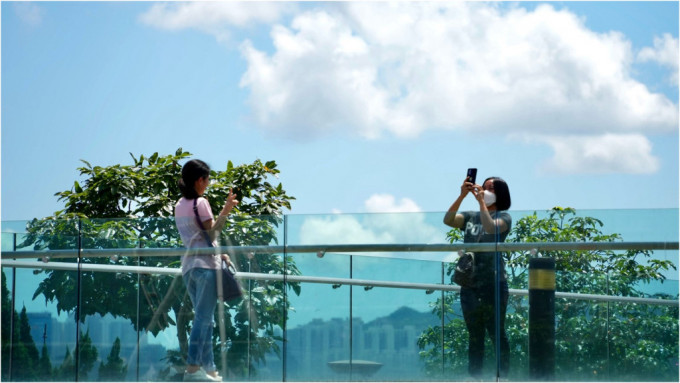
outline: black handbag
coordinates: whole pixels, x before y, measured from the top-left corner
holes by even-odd
[[[243,294],[242,290],[239,283],[235,278],[236,270],[224,260],[222,260],[221,276],[222,282],[220,285],[218,282],[218,297],[222,297],[224,301],[227,301],[242,298]]]
[[[452,278],[453,282],[463,287],[473,287],[474,283],[475,274],[474,253],[466,252],[460,256],[457,262],[455,270]]]
[[[222,259],[220,272],[217,276],[217,293],[218,297],[223,299],[224,301],[237,299],[243,296],[242,290],[238,282],[235,278],[236,271],[233,266],[228,264],[224,259]],[[208,234],[204,229],[199,217],[197,207],[197,199],[194,199],[193,208],[195,214],[196,222],[207,243],[209,247],[213,247],[213,245]]]

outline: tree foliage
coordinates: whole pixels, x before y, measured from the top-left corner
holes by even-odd
[[[99,372],[98,371],[99,377],[98,381],[124,381],[127,373],[128,367],[124,359],[120,357],[121,345],[120,337],[117,336],[112,347],[110,353],[107,357],[106,363],[102,362],[100,363]]]
[[[33,220],[28,224],[26,240],[20,246],[38,249],[175,248],[182,246],[174,221],[174,206],[181,196],[177,183],[181,175],[182,162],[192,155],[180,148],[172,155],[132,156],[132,165],[93,166],[85,160],[78,169],[83,180],[75,181],[71,189],[56,193],[65,208],[46,218]],[[41,295],[49,302],[56,302],[57,311],[73,312],[78,306],[81,321],[93,314],[120,316],[130,320],[136,330],[157,334],[170,326],[176,326],[181,354],[185,358],[188,347],[188,339],[193,313],[191,304],[180,277],[175,278],[148,274],[76,272],[45,269],[37,272],[47,274],[34,293],[34,299]],[[218,214],[231,188],[235,191],[241,203],[233,210],[219,238],[222,245],[267,245],[277,242],[277,230],[283,209],[289,209],[293,198],[286,193],[281,184],[274,185],[268,180],[280,173],[275,162],[257,160],[250,164],[235,166],[230,160],[222,170],[211,170],[212,183],[204,195],[210,202],[214,215]],[[230,371],[237,376],[251,363],[264,361],[264,353],[277,349],[274,328],[283,326],[288,308],[285,300],[283,283],[255,283],[242,303],[226,303],[224,308],[230,319],[228,334]],[[293,263],[274,254],[236,254],[232,256],[239,270],[269,273],[300,274]],[[81,262],[132,266],[179,267],[179,257],[114,257],[108,258],[84,258]],[[242,339],[249,339],[247,350],[234,350]],[[296,284],[288,284],[298,295],[300,287]],[[138,291],[142,301],[137,308]]]
[[[38,368],[39,366],[39,356],[37,348],[30,333],[30,325],[25,306],[24,306],[19,314],[12,309],[12,303],[9,290],[7,286],[5,273],[2,271],[2,295],[0,304],[2,309],[2,380],[8,380],[11,378],[15,380],[26,381],[35,381],[39,380]]]
[[[584,300],[556,299],[555,305],[556,337],[556,377],[567,380],[667,380],[678,381],[678,308],[637,304],[597,302]],[[646,283],[665,281],[663,272],[676,267],[671,261],[651,258],[653,252],[645,250],[611,251],[607,250],[557,250],[542,252],[542,256],[556,259],[556,291],[635,297],[650,297],[643,291]],[[468,337],[459,302],[459,294],[451,293],[431,304],[433,314],[445,317],[445,327],[433,326],[423,331],[418,340],[421,358],[425,363],[426,372],[433,376],[466,376]],[[623,240],[620,235],[603,233],[603,222],[593,217],[579,217],[574,209],[557,207],[551,210],[544,219],[535,213],[517,220],[505,242],[527,243],[536,242],[614,242]],[[511,346],[511,379],[528,380],[528,302],[526,297],[510,296],[506,319],[506,330]],[[528,250],[504,254],[509,287],[513,289],[528,289],[528,263],[532,255]],[[492,343],[487,339],[485,366],[495,367]],[[447,237],[453,243],[463,240],[459,230],[453,229]],[[451,275],[456,264],[450,264],[447,273]]]

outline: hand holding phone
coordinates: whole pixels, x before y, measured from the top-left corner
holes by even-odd
[[[477,183],[476,182],[477,168],[468,168],[467,172],[466,181],[467,182],[471,182],[473,185]]]

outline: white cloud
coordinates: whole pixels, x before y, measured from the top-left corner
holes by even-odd
[[[402,198],[397,204],[395,196],[387,194],[374,194],[365,201],[365,205],[366,211],[373,213],[392,213],[415,212],[420,212],[421,208],[412,200],[407,198]]]
[[[300,244],[304,245],[315,244],[361,244],[394,243],[395,238],[393,234],[384,232],[376,232],[364,226],[359,220],[360,215],[355,215],[344,214],[338,215],[306,218],[300,229]]]
[[[289,26],[276,25],[271,31],[275,52],[269,54],[259,50],[249,42],[242,44],[242,53],[249,65],[240,85],[250,90],[250,105],[260,126],[280,134],[305,137],[341,130],[373,139],[387,133],[402,137],[413,137],[427,129],[462,129],[482,134],[511,132],[561,134],[606,133],[671,132],[678,126],[678,107],[662,95],[653,93],[629,74],[634,59],[630,42],[618,32],[600,34],[590,31],[576,15],[544,5],[531,12],[518,8],[502,11],[497,5],[476,3],[357,2],[341,4],[342,12],[315,10],[298,14]]]
[[[653,61],[669,68],[672,72],[669,81],[677,87],[679,79],[678,72],[680,54],[679,47],[679,40],[673,37],[669,34],[665,34],[661,37],[654,37],[654,47],[645,47],[639,52],[637,57],[639,61],[645,62],[648,61]]]
[[[45,14],[45,10],[37,4],[30,2],[14,2],[13,5],[15,11],[20,20],[27,24],[31,26],[36,26],[40,25]]]
[[[402,198],[398,204],[394,196],[387,194],[375,194],[365,201],[365,207],[369,214],[337,214],[326,216],[314,216],[306,218],[300,229],[300,244],[394,244],[417,243],[445,243],[447,229],[441,225],[434,226],[428,222],[428,217],[415,202],[407,198]],[[440,222],[441,218],[439,213],[434,221]]]
[[[575,173],[583,173],[600,174],[621,172],[623,168],[627,173],[642,174],[648,174],[655,173],[659,167],[659,160],[652,153],[652,146],[650,142],[645,136],[638,134],[607,134],[599,136],[575,136],[561,137],[553,136],[538,138],[552,147],[555,156],[543,165],[543,170],[547,172],[564,174]]]
[[[229,30],[233,27],[244,28],[256,23],[274,23],[284,14],[294,9],[293,3],[287,2],[262,2],[258,1],[248,2],[243,1],[235,2],[231,1],[223,2],[186,2],[156,3],[146,12],[139,17],[143,23],[162,29],[171,30],[196,29],[213,35],[220,41],[226,40],[229,36]]]
[[[356,2],[318,3],[298,8],[287,2],[194,2],[153,5],[140,19],[147,24],[164,29],[195,28],[225,40],[231,28],[242,28],[259,23],[271,24],[272,47],[263,48],[248,40],[242,42],[239,49],[248,66],[239,84],[249,92],[248,101],[255,125],[273,134],[302,140],[337,133],[374,139],[389,135],[410,139],[429,129],[461,130],[478,135],[537,136],[556,151],[550,167],[564,172],[603,171],[636,173],[647,172],[633,161],[613,160],[607,155],[616,149],[606,149],[598,160],[599,166],[577,169],[577,164],[589,163],[584,158],[568,161],[560,157],[584,154],[594,161],[591,142],[605,142],[632,148],[643,157],[646,169],[659,168],[645,135],[652,133],[674,134],[678,125],[678,106],[663,94],[655,93],[633,77],[632,64],[639,61],[655,61],[672,69],[676,83],[678,68],[678,40],[667,34],[654,40],[654,48],[645,48],[635,55],[630,41],[620,32],[597,33],[588,29],[579,15],[544,4],[530,11],[522,7],[476,2]],[[567,148],[559,143],[567,140],[574,146]],[[289,22],[281,16],[293,15]]]

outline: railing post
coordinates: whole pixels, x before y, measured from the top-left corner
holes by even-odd
[[[554,379],[555,365],[555,260],[551,258],[531,258],[529,264],[529,373],[530,379],[537,381],[549,381]]]
[[[287,326],[288,316],[288,307],[289,305],[287,291],[287,260],[288,238],[288,215],[283,214],[283,219],[284,230],[283,243],[283,284],[282,282],[283,290],[283,297],[284,303],[283,308],[284,312],[282,313],[283,321],[282,332],[283,330],[282,359],[282,380],[283,382],[287,381],[287,368],[288,330]]]
[[[441,325],[440,329],[441,343],[441,359],[442,363],[441,368],[441,377],[442,379],[446,376],[446,372],[445,365],[446,367],[445,349],[445,341],[446,343],[445,334],[445,312],[447,303],[446,298],[447,298],[445,290],[441,290],[441,307],[440,305],[441,313],[440,317]],[[441,284],[444,285],[445,283],[445,264],[446,263],[442,262],[441,267]]]
[[[12,368],[13,364],[14,342],[14,335],[15,331],[14,328],[16,324],[14,321],[14,315],[16,307],[15,305],[16,297],[16,268],[12,268],[12,279],[11,302],[10,325],[10,348],[9,346],[10,354],[9,352],[8,370],[9,380],[12,381],[13,370]],[[16,252],[17,233],[13,233],[13,242],[12,251]]]
[[[76,339],[74,355],[75,365],[75,369],[74,373],[76,382],[80,381],[79,373],[80,353],[80,320],[81,316],[82,294],[81,288],[82,276],[82,258],[82,219],[78,216],[78,226],[77,249],[77,275],[76,277],[77,285],[76,289],[77,299],[75,311],[76,331]]]

